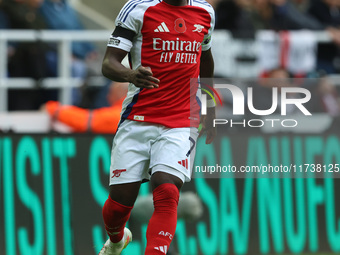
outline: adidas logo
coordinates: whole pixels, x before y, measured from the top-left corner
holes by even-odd
[[[188,159],[184,159],[186,160],[178,161],[178,163],[187,169],[188,169]]]
[[[164,253],[165,255],[167,252],[168,246],[166,245],[164,246],[154,247],[154,249],[158,250]]]
[[[157,29],[154,30],[154,32],[170,32],[170,31],[166,25],[165,22],[162,22],[161,25],[159,25]]]

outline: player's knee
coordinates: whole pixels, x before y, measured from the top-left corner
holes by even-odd
[[[172,205],[177,207],[179,199],[179,191],[176,185],[169,183],[165,183],[158,186],[158,187],[154,189],[153,194],[153,198],[155,207],[157,207],[159,205],[167,204],[168,206],[172,204]]]
[[[179,191],[183,185],[183,180],[176,176],[171,174],[159,171],[157,171],[152,175],[151,180],[152,186],[154,189],[158,187],[163,184],[174,184],[177,188]],[[183,177],[184,179],[184,174]]]
[[[102,214],[105,222],[108,222],[114,220],[120,219],[123,221],[127,220],[129,217],[132,209],[133,208],[129,206],[125,206],[113,200],[109,197],[106,201],[102,209]]]

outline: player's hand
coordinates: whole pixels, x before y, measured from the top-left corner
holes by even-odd
[[[200,137],[205,134],[206,134],[206,144],[211,144],[213,141],[216,135],[216,127],[213,127],[213,121],[215,118],[215,108],[208,108],[207,111],[207,115],[202,116],[201,119],[202,128],[199,134],[199,138]]]
[[[160,80],[154,77],[150,67],[145,67],[141,66],[134,70],[132,71],[129,78],[129,82],[133,83],[136,86],[141,88],[145,88],[149,89],[158,88]]]

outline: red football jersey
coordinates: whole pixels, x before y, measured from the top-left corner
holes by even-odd
[[[190,78],[199,78],[201,50],[208,50],[211,45],[211,35],[214,25],[214,10],[205,0],[189,0],[187,6],[173,6],[159,0],[130,0],[125,4],[116,20],[116,25],[133,31],[136,35],[133,40],[131,49],[117,39],[109,42],[108,46],[120,48],[129,52],[129,57],[131,68],[135,69],[141,66],[150,67],[154,76],[160,80],[159,88],[151,89],[142,89],[130,84],[128,95],[124,101],[121,116],[122,121],[126,119],[160,124],[171,128],[180,127],[198,126],[200,105],[199,100],[196,94],[197,88],[190,88]]]

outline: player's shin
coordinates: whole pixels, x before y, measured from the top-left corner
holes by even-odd
[[[124,232],[124,228],[130,216],[131,211],[133,207],[123,205],[111,199],[110,195],[104,204],[102,212],[105,225],[105,228],[110,238],[111,242],[116,243],[123,239]]]
[[[177,221],[177,208],[179,197],[179,192],[177,187],[174,184],[166,183],[161,185],[154,189],[153,193],[154,205],[154,212],[149,222],[146,235],[147,239],[147,246],[145,251],[145,255],[149,255],[166,254],[169,248],[171,242],[175,233]]]

